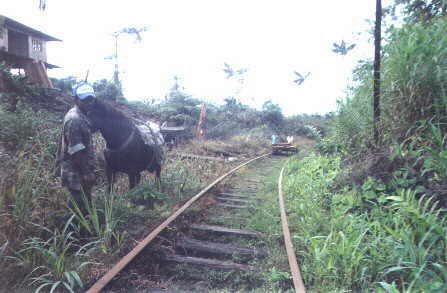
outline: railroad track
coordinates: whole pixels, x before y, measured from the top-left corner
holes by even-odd
[[[254,231],[249,231],[241,228],[246,218],[233,215],[249,211],[252,204],[263,199],[255,196],[258,186],[263,182],[251,179],[247,181],[246,185],[238,188],[236,187],[215,196],[212,210],[207,213],[212,215],[207,217],[205,222],[187,224],[188,232],[169,241],[175,247],[168,253],[162,253],[161,259],[164,263],[196,266],[208,270],[254,272],[258,272],[258,268],[246,264],[247,260],[266,257],[269,252],[261,247],[242,245],[242,239],[258,238],[258,233]],[[85,293],[94,293],[101,292],[112,280],[116,276],[150,244],[154,239],[198,200],[218,184],[241,168],[256,161],[264,159],[270,154],[265,154],[243,163],[217,179],[185,203],[141,241],[110,270],[89,289]],[[306,292],[301,278],[288,231],[285,209],[282,197],[281,182],[283,174],[282,170],[278,183],[279,191],[279,199],[286,247],[296,292]],[[146,292],[155,292],[178,293],[186,291],[155,290]],[[209,238],[214,239],[209,242]],[[243,260],[238,262],[233,260]]]

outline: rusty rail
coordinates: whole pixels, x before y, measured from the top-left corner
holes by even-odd
[[[98,293],[123,269],[164,229],[197,200],[204,194],[221,181],[239,169],[248,164],[256,160],[266,157],[271,154],[264,154],[248,161],[234,168],[217,179],[189,200],[181,207],[177,210],[170,216],[161,224],[150,233],[133,249],[117,263],[100,279],[88,290],[87,289],[86,293]]]
[[[283,196],[282,187],[282,181],[284,168],[282,168],[279,178],[278,183],[278,193],[281,218],[284,238],[289,264],[292,275],[293,283],[295,288],[295,292],[300,293],[304,293],[306,292],[297,261],[292,241],[291,240],[290,231],[288,225],[288,223]]]

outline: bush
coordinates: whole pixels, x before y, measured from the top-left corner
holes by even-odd
[[[378,287],[387,288],[395,287],[400,292],[431,292],[435,290],[445,291],[447,278],[444,268],[446,264],[444,252],[447,245],[446,229],[447,223],[440,215],[446,211],[439,209],[437,202],[426,196],[417,188],[395,188],[406,184],[407,179],[404,174],[396,173],[394,181],[386,185],[370,177],[360,188],[343,187],[337,190],[333,188],[336,178],[342,171],[340,157],[311,155],[301,160],[289,160],[284,186],[284,191],[287,196],[287,207],[289,215],[289,225],[296,235],[293,239],[299,257],[304,280],[309,290],[331,292],[340,290],[365,291],[376,291]]]
[[[431,25],[427,26],[419,24],[406,25],[401,29],[395,30],[391,36],[389,44],[385,47],[386,57],[384,61],[383,79],[384,83],[384,97],[382,106],[383,112],[383,127],[388,139],[399,137],[404,138],[407,130],[420,120],[429,120],[434,118],[436,122],[446,122],[447,112],[447,50],[447,35],[443,32],[447,31],[447,19],[438,19]]]
[[[99,98],[111,100],[116,101],[126,101],[119,88],[113,83],[105,79],[100,79],[102,80],[95,81],[92,85],[95,91],[96,96]]]
[[[6,111],[0,104],[0,125],[2,126],[0,130],[0,140],[6,143],[10,148],[14,148],[19,149],[23,147],[25,143],[31,139],[37,134],[39,122],[36,118],[36,113],[30,109],[22,105],[19,108],[16,112],[12,112]]]
[[[447,116],[447,52],[445,48],[447,44],[447,37],[444,32],[447,28],[447,19],[437,19],[431,25],[407,24],[401,28],[392,30],[389,39],[383,50],[382,69],[381,119],[379,127],[383,144],[388,144],[394,142],[400,143],[413,134],[410,130],[420,121],[432,121],[444,124]],[[361,62],[354,72],[355,86],[350,88],[346,100],[339,102],[335,124],[331,134],[334,140],[343,145],[350,152],[355,154],[367,152],[373,144],[372,84],[372,62]],[[442,124],[443,132],[447,128]]]
[[[59,89],[64,93],[68,95],[71,95],[72,93],[72,89],[73,87],[77,82],[76,78],[73,76],[69,76],[64,78],[59,79],[55,78],[50,78],[51,81],[54,87]]]

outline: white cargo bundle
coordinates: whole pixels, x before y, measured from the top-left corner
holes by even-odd
[[[164,144],[164,140],[162,135],[160,129],[159,125],[153,122],[149,121],[144,122],[140,121],[137,122],[141,122],[137,127],[144,141],[147,145],[156,145],[160,146]]]

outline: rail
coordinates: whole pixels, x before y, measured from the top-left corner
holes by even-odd
[[[292,276],[295,292],[300,293],[304,293],[306,292],[297,261],[292,241],[291,240],[290,231],[288,225],[288,223],[283,196],[282,188],[282,184],[283,174],[284,168],[282,168],[278,181],[278,194],[282,225],[285,244],[288,257],[288,260]]]
[[[239,169],[243,167],[256,160],[269,156],[271,154],[264,154],[248,161],[234,168],[217,179],[209,185],[203,189],[197,194],[187,201],[183,206],[178,209],[161,224],[150,233],[133,249],[117,263],[100,279],[88,290],[87,289],[86,293],[98,293],[123,269],[164,229],[196,201],[204,194],[217,184],[230,175]]]

